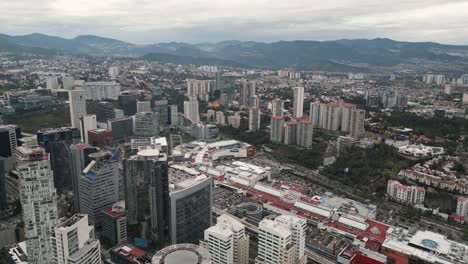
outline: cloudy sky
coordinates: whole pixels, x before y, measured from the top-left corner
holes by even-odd
[[[367,38],[384,37],[409,41],[431,41],[454,44],[468,44],[468,0],[304,0],[0,0],[0,33],[17,35],[37,32],[69,38],[85,34],[91,34],[115,38],[135,43],[145,44],[169,41],[206,42],[237,39],[242,40],[268,41],[304,39],[311,40],[327,40],[347,38]]]

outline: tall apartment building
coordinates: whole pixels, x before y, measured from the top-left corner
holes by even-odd
[[[284,101],[280,99],[275,99],[271,102],[272,104],[272,116],[281,116],[283,115],[284,107]]]
[[[75,81],[73,77],[71,76],[64,76],[63,78],[62,76],[62,81],[63,87],[61,87],[65,90],[69,90],[70,91],[74,89],[74,85]]]
[[[254,98],[256,95],[256,84],[254,81],[248,82],[244,80],[240,83],[239,88],[240,100],[240,104],[246,107],[254,107]]]
[[[62,219],[62,221],[55,229],[54,234],[51,239],[53,252],[53,263],[60,264],[101,264],[100,243],[94,236],[94,227],[88,223],[88,216],[85,214],[76,214],[67,219]]]
[[[270,141],[280,143],[284,142],[283,141],[284,133],[285,127],[284,129],[284,124],[285,124],[283,116],[274,116],[271,118],[270,133]]]
[[[262,220],[259,224],[258,245],[258,254],[255,264],[305,264],[307,261],[307,257],[304,252],[305,250],[305,244],[306,222],[304,219],[298,217],[282,215],[273,220],[267,219]]]
[[[137,113],[145,112],[149,112],[153,111],[151,109],[151,102],[149,101],[137,101]]]
[[[53,235],[54,229],[58,221],[57,202],[57,197],[54,182],[53,173],[50,166],[49,155],[43,151],[28,152],[32,154],[22,156],[21,162],[17,164],[15,172],[19,179],[19,184],[20,200],[23,214],[25,235],[27,247],[28,262],[35,264],[48,264],[52,263],[53,253],[50,238]]]
[[[44,148],[47,153],[50,153],[50,162],[54,177],[54,183],[57,191],[62,192],[70,191],[72,188],[72,182],[70,170],[69,148],[71,144],[79,142],[81,137],[79,130],[76,128],[65,128],[52,128],[40,129],[37,133],[37,140],[40,146]]]
[[[459,197],[457,201],[457,206],[456,213],[459,217],[460,216],[466,220],[468,220],[468,198],[464,197]]]
[[[47,76],[46,79],[46,88],[51,90],[55,90],[59,89],[58,77],[56,76]]]
[[[115,66],[111,66],[113,67],[109,67],[108,71],[110,79],[111,78],[116,78],[119,74],[119,68]]]
[[[178,125],[179,118],[178,117],[178,106],[176,105],[170,105],[168,108],[169,114],[169,124],[174,127]]]
[[[171,244],[186,243],[197,243],[204,238],[204,231],[211,226],[212,218],[212,178],[200,176],[194,179],[185,179],[179,182],[174,182],[174,190],[170,192],[170,230]]]
[[[217,224],[205,230],[204,237],[203,246],[208,249],[213,264],[247,264],[249,259],[249,237],[245,232],[245,226],[235,219],[227,215],[222,215],[217,218]]]
[[[84,88],[86,92],[86,98],[89,100],[118,100],[118,96],[119,96],[121,92],[121,85],[115,82],[85,82],[84,84]]]
[[[226,119],[224,113],[221,111],[217,111],[216,114],[216,124],[223,126],[226,124]]]
[[[295,145],[297,141],[297,122],[295,121],[290,121],[285,124],[284,133],[284,144],[289,145]]]
[[[146,137],[154,137],[159,135],[160,131],[160,125],[158,119],[158,114],[153,112],[140,112],[142,113],[137,113],[135,116],[135,130],[134,135],[141,138]]]
[[[310,113],[309,120],[313,125],[314,128],[316,128],[320,127],[320,102],[316,101],[317,102],[311,102],[310,105]]]
[[[296,134],[297,132],[296,139],[296,144],[305,148],[310,148],[312,147],[313,135],[313,125],[310,121],[306,120],[299,120],[297,123],[297,129]]]
[[[112,207],[110,207],[102,210],[101,227],[102,225],[101,239],[106,239],[112,246],[121,245],[127,242],[127,226],[125,206],[125,201],[115,203]]]
[[[229,125],[235,128],[239,128],[240,126],[241,120],[241,116],[237,114],[236,115],[230,116],[228,116],[228,125]]]
[[[364,136],[365,130],[365,114],[366,114],[365,110],[359,109],[352,111],[351,121],[351,125],[350,134],[354,139],[358,139]]]
[[[208,101],[210,92],[212,90],[211,86],[212,82],[211,80],[204,80],[188,79],[186,80],[187,84],[187,94],[191,96],[194,96],[204,101]]]
[[[413,186],[406,186],[397,181],[393,180],[389,180],[387,186],[387,195],[392,199],[398,202],[409,204],[423,204],[425,197],[425,189],[421,187]]]
[[[184,104],[184,116],[194,124],[198,123],[200,122],[199,107],[199,102],[196,100],[192,100],[188,101],[185,101]]]
[[[73,128],[76,128],[81,129],[80,122],[80,118],[87,115],[86,106],[86,95],[84,90],[73,90],[69,91],[69,98],[70,112],[71,124]]]
[[[255,131],[259,129],[260,129],[261,113],[260,108],[256,107],[252,107],[250,108],[249,109],[249,131]]]
[[[88,144],[82,143],[78,143],[80,144],[75,144],[70,146],[70,157],[71,177],[72,181],[73,201],[73,208],[76,213],[80,212],[80,189],[79,185],[82,172],[85,168],[91,161],[89,155],[99,151],[99,149]]]
[[[303,116],[303,112],[304,94],[304,87],[294,87],[293,90],[294,90],[293,109],[293,117],[295,118],[299,118]]]
[[[169,207],[169,184],[167,155],[155,149],[139,151],[138,154],[125,159],[123,163],[124,174],[125,196],[127,214],[128,232],[130,238],[140,238],[159,249],[169,244]]]
[[[79,185],[80,213],[87,214],[89,218],[89,222],[95,226],[99,226],[103,209],[110,207],[119,200],[119,167],[120,153],[118,149],[105,148],[99,152],[89,154],[90,163],[86,166],[81,175]]]

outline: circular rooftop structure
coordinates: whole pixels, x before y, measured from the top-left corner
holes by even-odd
[[[211,263],[209,256],[209,253],[206,249],[194,244],[177,244],[165,248],[159,251],[153,256],[152,260],[152,264],[207,264]]]
[[[430,239],[423,239],[421,242],[424,247],[434,250],[438,248],[438,243]]]
[[[155,149],[147,149],[145,150],[140,151],[136,154],[139,156],[146,157],[155,157],[159,156],[159,150]]]

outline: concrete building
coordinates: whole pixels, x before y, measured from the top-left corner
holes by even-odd
[[[246,107],[254,107],[254,99],[253,99],[256,95],[256,84],[254,81],[248,82],[244,80],[240,83],[239,88],[240,99],[239,102],[240,104]]]
[[[351,121],[351,123],[350,136],[354,138],[355,139],[359,139],[364,136],[365,130],[365,126],[364,128],[365,123],[365,119],[366,111],[361,109],[357,109],[352,112]]]
[[[285,124],[284,139],[284,144],[289,145],[295,145],[297,142],[297,122],[295,121],[290,121]]]
[[[107,264],[151,264],[151,255],[143,250],[131,244],[122,244],[124,245],[119,245],[113,248],[109,251],[110,255],[110,259]]]
[[[256,107],[253,107],[249,108],[249,131],[256,131],[260,129],[261,113],[260,108]]]
[[[184,104],[184,116],[194,124],[198,123],[200,122],[199,107],[199,102],[196,100],[192,100],[188,101],[185,101]]]
[[[221,111],[217,111],[216,114],[216,124],[220,125],[221,126],[227,125],[226,124],[226,119],[224,113]]]
[[[228,125],[229,125],[235,128],[239,128],[240,127],[241,117],[240,115],[236,114],[237,115],[229,116],[228,117]]]
[[[83,90],[73,90],[69,91],[69,97],[70,113],[71,123],[72,127],[76,128],[81,129],[80,122],[80,118],[85,116],[87,115],[86,106],[86,98],[85,91]]]
[[[201,100],[206,101],[208,101],[210,92],[212,90],[211,86],[212,82],[211,80],[204,80],[188,79],[186,80],[187,84],[187,94],[191,96],[194,96]]]
[[[89,100],[118,100],[118,96],[119,96],[121,92],[121,88],[119,83],[114,82],[85,82],[84,84],[84,88],[86,92],[86,98]]]
[[[235,219],[227,215],[222,215],[217,218],[217,224],[205,230],[204,236],[203,246],[208,249],[213,264],[247,264],[249,259],[249,237],[245,232],[245,226]]]
[[[127,242],[127,223],[126,219],[125,202],[121,201],[116,203],[111,207],[102,210],[102,215],[101,224],[102,228],[101,235],[101,239],[107,240],[112,246],[121,245]]]
[[[81,175],[79,185],[80,213],[87,214],[89,218],[89,222],[95,226],[99,226],[103,209],[110,207],[119,200],[119,169],[120,151],[117,149],[106,148],[98,152],[89,154],[90,163],[86,166]]]
[[[23,157],[21,163],[17,164],[15,172],[19,179],[20,200],[21,204],[25,228],[24,227],[27,247],[28,262],[36,264],[48,264],[52,263],[53,253],[50,238],[53,235],[54,229],[58,221],[57,202],[57,197],[54,185],[53,173],[50,166],[49,155],[44,152],[34,152],[33,154]]]
[[[53,251],[53,263],[60,264],[101,264],[100,247],[99,240],[95,239],[94,234],[94,227],[88,223],[88,216],[84,214],[76,214],[67,219],[62,219],[62,221],[55,229],[54,234],[51,239]]]
[[[416,204],[423,204],[425,197],[425,189],[421,187],[413,186],[406,186],[394,180],[389,180],[387,184],[387,195],[392,199],[398,202],[415,205]]]
[[[284,101],[280,99],[276,99],[272,101],[272,116],[281,116],[283,115],[284,107]]]
[[[56,76],[47,76],[46,79],[46,88],[50,90],[58,90],[59,88],[58,77]]]
[[[104,129],[96,129],[88,131],[88,144],[92,145],[93,146],[102,148],[107,146],[108,147],[112,147],[113,145],[112,131]]]
[[[296,139],[296,144],[305,148],[310,148],[312,147],[313,139],[313,129],[314,131],[313,125],[310,121],[306,120],[299,120],[297,123],[297,129],[296,134],[297,132]]]
[[[283,116],[274,116],[271,118],[270,133],[270,141],[280,143],[284,142],[283,141],[285,127],[284,129],[284,120]]]
[[[159,249],[169,244],[169,203],[169,187],[167,155],[156,149],[151,149],[138,152],[138,154],[124,160],[124,169],[125,201],[127,211],[128,233],[130,238],[138,238]]]
[[[5,164],[5,158],[1,157],[0,158],[0,212],[4,211],[4,210],[8,209],[8,205],[7,194],[6,186],[5,169],[4,170]]]
[[[209,124],[197,123],[198,124],[193,124],[191,130],[191,135],[195,138],[201,140],[208,140],[206,141],[213,140],[219,138],[219,131],[217,126],[213,124]]]
[[[160,124],[158,118],[158,114],[153,112],[140,112],[135,115],[135,131],[134,133],[135,137],[141,137],[139,138],[148,137],[154,137],[159,135],[160,131]]]
[[[62,87],[64,90],[68,90],[70,91],[74,89],[74,85],[75,81],[73,77],[71,76],[65,76],[63,77],[62,78]]]
[[[178,124],[178,106],[176,105],[170,105],[169,108],[169,124],[173,127],[177,126]]]
[[[195,178],[182,179],[182,180],[173,182],[174,188],[170,193],[170,240],[171,244],[184,243],[197,243],[204,238],[204,231],[211,226],[212,220],[212,177],[200,176]]]
[[[463,197],[459,197],[457,201],[457,205],[456,214],[461,217],[465,219],[466,220],[468,220],[468,198]]]
[[[21,137],[21,129],[15,125],[0,125],[0,157],[4,157],[4,165],[3,169],[5,173],[6,173],[14,168],[15,159],[15,155],[16,149],[18,145],[18,141]]]
[[[80,189],[79,185],[82,172],[85,168],[91,161],[89,157],[90,153],[94,153],[99,151],[99,149],[88,144],[83,143],[79,143],[70,146],[70,157],[71,177],[72,181],[73,201],[73,211],[76,213],[80,212],[80,199],[79,197],[80,193]]]
[[[94,130],[97,129],[97,116],[93,114],[94,115],[90,115],[82,116],[80,119],[80,127],[81,141],[84,142],[89,143],[88,138],[88,133],[90,130]]]
[[[151,107],[151,102],[149,101],[137,101],[137,113],[148,112],[152,112]]]
[[[311,102],[310,105],[310,113],[309,120],[313,125],[314,128],[316,128],[320,127],[320,106],[321,106],[320,102],[316,101],[318,102]]]
[[[285,264],[296,263],[305,264],[307,261],[307,257],[304,253],[305,247],[305,242],[306,220],[293,216],[289,216],[281,215],[274,220],[266,219],[262,220],[259,224],[258,245],[258,255],[255,261],[256,264]]]
[[[119,68],[115,66],[111,67],[110,66],[108,70],[109,76],[110,78],[114,78],[118,77],[119,73]]]
[[[294,90],[293,109],[293,117],[295,118],[299,118],[303,116],[303,112],[304,94],[304,87],[294,87],[293,90]]]

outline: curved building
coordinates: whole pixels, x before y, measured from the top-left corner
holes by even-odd
[[[210,260],[209,253],[206,249],[194,244],[177,244],[165,248],[161,250],[153,256],[152,260],[152,264],[208,264],[212,263]]]

